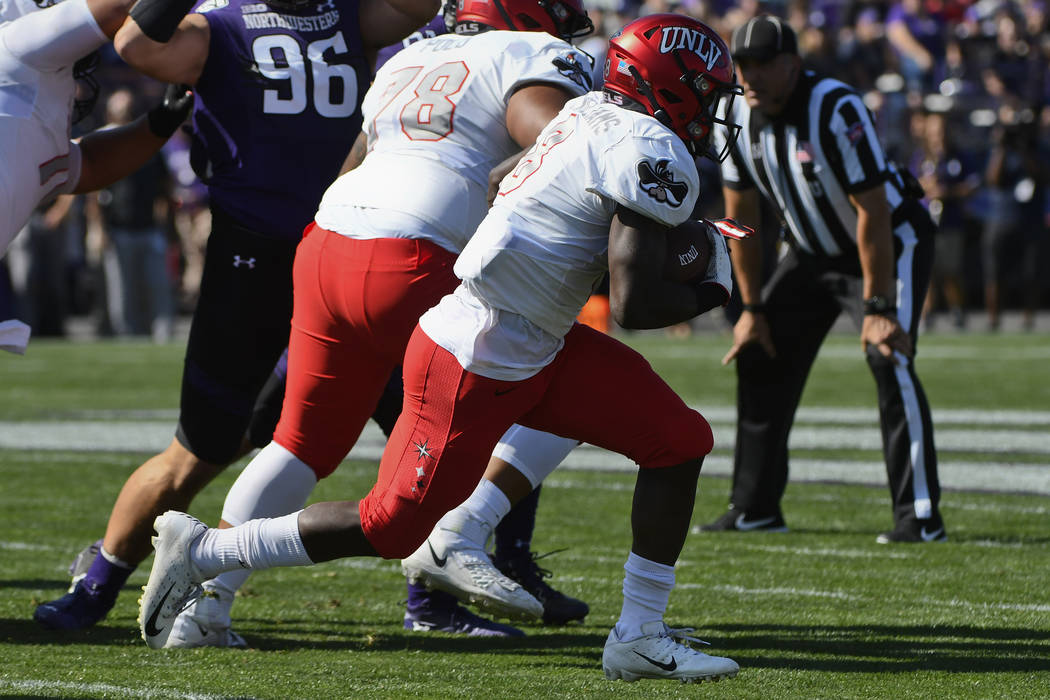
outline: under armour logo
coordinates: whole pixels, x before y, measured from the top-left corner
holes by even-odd
[[[239,255],[233,255],[233,266],[236,268],[242,265],[246,265],[250,269],[254,269],[256,260],[255,256],[247,259],[243,258]]]
[[[335,9],[335,4],[334,0],[327,0],[318,3],[316,9],[317,13],[322,14],[331,11]]]

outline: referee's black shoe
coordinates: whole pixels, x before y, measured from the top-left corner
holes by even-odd
[[[733,531],[746,532],[750,531],[782,533],[789,531],[782,515],[779,511],[771,514],[760,514],[748,513],[732,506],[727,512],[714,521],[699,527],[699,531],[708,532],[722,532]]]
[[[905,543],[922,543],[943,542],[947,540],[947,534],[942,520],[939,516],[931,519],[912,519],[899,521],[893,530],[879,534],[876,540],[878,544]]]

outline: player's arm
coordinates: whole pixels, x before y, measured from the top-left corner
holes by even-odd
[[[489,173],[487,199],[490,206],[494,202],[501,180],[514,169],[521,158],[534,144],[540,132],[560,111],[566,102],[574,97],[568,90],[554,84],[535,83],[522,86],[513,93],[508,101],[507,115],[507,124],[510,135],[522,149],[495,166]]]
[[[746,307],[734,327],[734,343],[721,362],[727,364],[734,359],[745,346],[758,342],[770,357],[775,357],[776,353],[765,314],[761,309],[763,251],[761,239],[757,235],[746,239],[729,241],[734,276],[742,300]],[[739,189],[723,187],[726,217],[756,228],[761,215],[761,202],[759,193],[755,188]]]
[[[199,14],[190,14],[181,20],[170,39],[162,43],[151,38],[132,16],[124,22],[113,41],[117,52],[124,61],[143,74],[164,82],[195,85],[200,77],[209,53],[210,29],[206,18]]]
[[[894,253],[890,209],[883,184],[879,184],[871,189],[850,195],[850,200],[857,212],[857,245],[863,277],[863,295],[865,299],[878,296],[891,300],[895,298],[893,269]],[[893,357],[893,351],[898,351],[907,357],[911,357],[913,349],[910,337],[902,328],[894,313],[881,314],[865,314],[861,336],[862,346],[874,345],[886,357]]]
[[[81,193],[93,191],[107,186],[133,173],[144,165],[163,145],[185,119],[192,107],[193,101],[192,93],[184,86],[168,86],[163,101],[147,114],[128,124],[119,127],[94,131],[80,139],[81,169],[80,176],[72,192]]]
[[[367,49],[374,51],[400,41],[434,19],[441,6],[440,0],[362,0],[359,7],[360,32]]]
[[[617,210],[610,227],[608,257],[610,288],[610,304],[613,316],[620,326],[631,329],[662,328],[687,320],[723,303],[723,291],[710,286],[683,284],[666,279],[664,273],[667,250],[666,238],[668,227],[621,205]]]
[[[367,153],[367,135],[362,131],[358,135],[339,172],[340,176],[358,167],[363,161]]]

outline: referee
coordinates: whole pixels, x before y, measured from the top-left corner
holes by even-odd
[[[758,222],[761,196],[779,213],[790,246],[763,287],[761,278],[762,252],[759,240],[732,241],[733,264],[744,307],[734,330],[734,343],[722,363],[736,360],[738,421],[730,511],[703,528],[708,531],[787,530],[779,505],[788,479],[788,437],[805,382],[822,342],[841,312],[847,312],[861,329],[861,342],[877,386],[883,448],[892,499],[894,528],[877,536],[880,543],[944,541],[947,534],[938,508],[940,491],[930,409],[913,364],[919,317],[931,271],[934,228],[913,178],[885,159],[871,117],[857,92],[842,82],[802,70],[794,31],[778,18],[762,14],[734,30],[730,47],[747,99],[734,102],[734,120],[742,128],[722,169],[727,216],[745,222]]]

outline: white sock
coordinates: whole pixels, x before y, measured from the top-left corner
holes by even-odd
[[[210,528],[192,544],[191,559],[205,577],[210,579],[223,572],[244,569],[258,570],[280,566],[304,566],[313,564],[306,553],[299,531],[297,522],[300,511],[275,518],[254,519],[236,527],[225,529]]]
[[[623,605],[620,617],[616,625],[616,632],[621,641],[627,641],[642,636],[641,626],[654,621],[662,621],[669,599],[669,595],[675,584],[675,574],[673,566],[657,563],[639,556],[631,552],[624,566],[625,574],[623,586]]]
[[[511,506],[509,499],[496,485],[483,478],[472,493],[460,506],[446,513],[436,525],[434,530],[446,530],[457,533],[466,539],[483,548],[496,525],[509,513]]]
[[[135,567],[108,552],[103,546],[99,546],[99,551],[103,558],[111,564],[124,569],[133,570]]]
[[[230,488],[223,507],[222,519],[235,527],[256,518],[281,516],[302,509],[317,482],[316,474],[310,467],[291,452],[275,442],[270,442],[247,465]]]
[[[237,526],[254,519],[279,516],[301,510],[304,506],[317,482],[316,474],[310,467],[291,452],[275,442],[270,442],[246,466],[228,492],[222,511],[222,519],[231,525]],[[228,617],[233,604],[235,592],[250,578],[251,570],[239,568],[231,571],[225,571],[202,585],[219,603]]]

